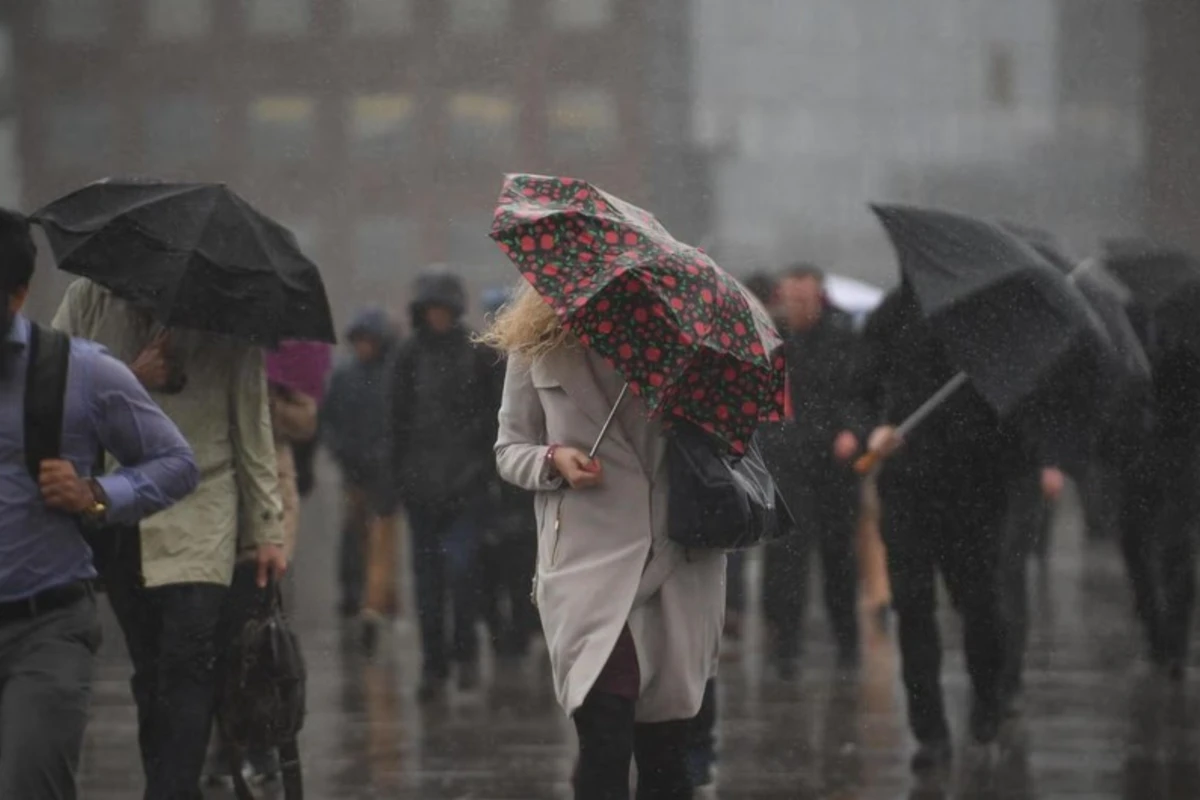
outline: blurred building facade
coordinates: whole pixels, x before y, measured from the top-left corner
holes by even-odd
[[[85,181],[116,173],[225,182],[289,226],[324,270],[335,307],[341,313],[360,302],[402,304],[412,277],[425,264],[445,261],[476,287],[513,280],[514,272],[486,235],[504,172],[531,171],[580,175],[635,201],[671,206],[665,221],[685,234],[706,228],[703,156],[680,144],[692,128],[689,0],[26,0],[9,6],[13,26],[24,206],[31,208]]]
[[[793,259],[812,259],[852,275],[886,284],[896,280],[894,259],[866,203],[885,200],[944,206],[1046,226],[1078,251],[1092,247],[1098,237],[1141,231],[1144,211],[1143,22],[1140,2],[1079,0],[785,0],[698,0],[696,14],[699,74],[697,136],[718,153],[715,169],[717,237],[726,261],[774,264]]]

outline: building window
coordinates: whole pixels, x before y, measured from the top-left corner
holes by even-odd
[[[245,0],[247,12],[248,29],[255,34],[276,37],[293,37],[305,35],[310,30],[312,13],[311,0]]]
[[[115,115],[111,105],[92,97],[80,96],[71,98],[61,98],[48,107],[44,144],[48,161],[58,166],[75,168],[96,166],[101,168],[112,159],[115,136]]]
[[[211,9],[210,0],[147,0],[145,5],[146,13],[145,23],[147,32],[150,38],[161,41],[176,41],[198,39],[207,35],[211,28]]]
[[[421,260],[420,229],[414,221],[402,217],[376,216],[362,219],[357,223],[355,234],[356,278],[365,280],[395,282],[405,266]]]
[[[613,23],[613,0],[549,0],[549,7],[554,25],[561,30],[574,31],[592,30],[609,26]]]
[[[1012,108],[1015,101],[1015,85],[1013,53],[1011,47],[999,44],[993,44],[988,52],[987,87],[989,101],[993,106],[1005,109]]]
[[[101,39],[109,34],[111,22],[112,0],[44,0],[43,5],[45,31],[49,39],[62,42],[83,43]]]
[[[548,106],[548,124],[550,145],[559,155],[574,156],[611,148],[619,134],[619,122],[615,99],[609,91],[597,88],[576,87],[555,92]]]
[[[509,153],[514,146],[516,129],[516,108],[513,102],[506,97],[477,93],[460,93],[451,98],[449,108],[450,126],[450,147],[453,154],[462,157],[469,157],[474,154],[495,155]]]
[[[395,34],[408,31],[412,25],[413,5],[412,0],[346,0],[346,8],[349,30],[352,35],[365,37]]]
[[[309,156],[313,144],[315,124],[315,105],[312,99],[302,96],[279,95],[260,98],[254,102],[250,110],[250,129],[253,155],[255,159],[280,160],[302,159]]]
[[[372,159],[398,156],[408,149],[412,142],[415,105],[411,95],[382,93],[357,96],[353,101],[350,134],[352,154],[357,158]]]
[[[193,93],[180,93],[155,99],[144,108],[144,156],[148,165],[155,169],[166,170],[209,161],[215,152],[216,114],[212,105],[205,96]]]
[[[500,32],[507,26],[510,12],[509,0],[449,0],[450,28],[457,33],[475,34]]]

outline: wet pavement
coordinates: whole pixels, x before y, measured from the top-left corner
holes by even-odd
[[[952,773],[922,784],[906,768],[912,747],[906,731],[894,649],[887,630],[868,625],[864,665],[857,675],[837,675],[823,620],[813,619],[802,678],[786,686],[762,665],[762,630],[751,621],[742,644],[726,654],[721,679],[720,759],[717,786],[697,796],[737,800],[864,800],[977,798],[991,800],[1191,800],[1200,797],[1200,686],[1195,665],[1183,687],[1164,683],[1141,663],[1120,563],[1111,544],[1083,544],[1077,516],[1069,508],[1060,513],[1049,566],[1030,572],[1035,622],[1028,661],[1023,717],[1006,727],[1001,746],[985,751],[960,744]],[[470,695],[451,694],[446,703],[425,710],[416,703],[417,655],[413,630],[401,624],[372,660],[359,655],[335,617],[336,508],[328,483],[308,508],[296,569],[296,623],[304,635],[309,663],[309,715],[302,742],[309,799],[363,798],[528,800],[570,797],[567,780],[573,761],[573,735],[550,691],[549,667],[540,651],[519,664],[488,664],[486,689]],[[109,618],[91,725],[84,752],[84,800],[117,800],[140,796],[134,714],[127,688],[128,671],[117,630]],[[945,681],[958,732],[965,728],[966,688],[956,622],[947,614]],[[233,796],[211,789],[209,798]]]

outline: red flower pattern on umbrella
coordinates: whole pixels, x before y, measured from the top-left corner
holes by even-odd
[[[495,214],[491,236],[575,336],[616,368],[654,414],[687,419],[723,439],[734,451],[742,451],[759,422],[781,419],[785,404],[785,373],[782,343],[768,315],[744,287],[703,252],[674,239],[651,214],[577,179],[519,174],[506,177]]]

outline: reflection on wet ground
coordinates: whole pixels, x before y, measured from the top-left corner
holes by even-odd
[[[1197,731],[1196,672],[1182,688],[1163,683],[1140,664],[1121,567],[1111,545],[1083,545],[1074,513],[1061,514],[1050,569],[1031,572],[1036,624],[1032,639],[1023,717],[1008,726],[1001,745],[988,751],[960,745],[953,772],[925,785],[915,782],[906,768],[910,752],[890,635],[879,627],[869,630],[864,667],[855,675],[837,675],[822,621],[814,618],[803,676],[791,686],[778,682],[762,664],[762,631],[752,624],[741,647],[727,654],[721,678],[721,754],[717,787],[699,795],[729,800],[1058,799],[1191,800],[1200,796],[1200,735]],[[309,715],[303,739],[308,798],[363,798],[528,800],[571,797],[566,783],[573,759],[573,737],[552,696],[547,662],[540,653],[519,664],[491,664],[486,690],[470,696],[451,695],[445,704],[424,710],[415,702],[417,663],[414,634],[401,627],[370,661],[357,654],[333,616],[336,510],[330,504],[311,507],[296,569],[298,624],[305,636],[310,668]],[[86,800],[124,800],[141,794],[135,742],[135,718],[126,686],[127,673],[117,630],[109,624],[84,760]],[[967,690],[954,620],[946,618],[946,686],[962,730]]]

